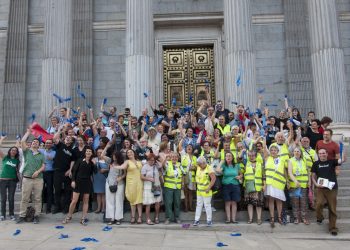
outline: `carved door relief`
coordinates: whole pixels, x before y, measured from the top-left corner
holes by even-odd
[[[208,88],[212,104],[215,102],[215,92],[213,51],[213,47],[207,47],[189,48],[185,48],[165,48],[163,54],[163,60],[164,69],[163,67],[164,90],[164,102],[167,107],[174,107],[178,108],[190,104],[190,103],[196,107],[200,106],[201,100],[207,100],[207,90]]]

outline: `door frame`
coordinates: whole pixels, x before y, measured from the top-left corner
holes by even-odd
[[[222,44],[222,26],[213,26],[209,27],[188,27],[174,28],[174,27],[155,29],[155,78],[156,82],[153,89],[154,93],[152,99],[155,104],[160,103],[164,101],[163,94],[163,81],[164,83],[163,74],[163,48],[170,46],[178,47],[193,46],[212,46],[214,54],[215,89],[216,100],[224,100],[224,93],[225,93],[223,81],[224,81],[223,56],[224,51]]]

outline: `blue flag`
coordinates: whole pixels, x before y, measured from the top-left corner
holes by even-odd
[[[58,95],[54,93],[53,92],[53,96],[58,99],[58,101],[59,103],[68,102],[72,100],[72,98],[71,97],[65,98]]]
[[[259,90],[258,88],[258,93],[261,94],[265,92],[265,88],[260,88]]]
[[[149,96],[145,91],[143,94],[146,99],[148,96]]]
[[[77,93],[81,98],[86,99],[86,95],[81,91],[81,88],[79,84],[77,88]]]
[[[103,105],[106,105],[107,103],[107,98],[104,98],[103,101]]]
[[[243,70],[240,68],[237,73],[236,84],[238,87],[241,85],[242,81],[242,76]]]

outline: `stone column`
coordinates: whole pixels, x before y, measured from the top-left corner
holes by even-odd
[[[344,56],[343,51],[340,46],[336,7],[335,0],[308,0],[308,6],[311,46],[311,54],[316,110],[317,115],[320,119],[324,116],[330,116],[335,123],[349,123],[349,107],[347,97],[347,92],[344,69]]]
[[[28,20],[28,1],[24,0],[10,0],[10,6],[8,24],[8,37],[6,53],[5,70],[5,76],[3,106],[3,112],[0,116],[3,116],[2,131],[6,132],[9,136],[14,136],[22,133],[26,122],[25,115],[25,94],[27,50],[27,40],[28,32],[27,34]]]
[[[143,108],[145,108],[147,104],[146,99],[143,94],[145,92],[155,95],[154,86],[155,82],[154,77],[154,29],[152,9],[152,0],[145,0],[141,1],[137,0],[127,0],[127,16],[126,39],[126,107],[130,108],[133,115],[140,115]]]
[[[42,65],[42,78],[41,101],[41,121],[46,125],[48,115],[54,106],[58,105],[58,101],[52,96],[53,92],[65,98],[71,96],[71,83],[72,61],[72,33],[73,21],[72,10],[73,4],[72,0],[62,0],[58,1],[54,0],[46,0],[45,16],[44,23],[44,49]],[[63,105],[67,105],[65,102]]]
[[[255,67],[255,55],[252,48],[251,14],[250,11],[250,0],[224,0],[224,21],[225,43],[226,58],[225,79],[225,102],[227,107],[231,101],[235,101],[249,107],[255,107],[257,104]],[[241,82],[240,86],[237,86],[236,81],[241,72]]]

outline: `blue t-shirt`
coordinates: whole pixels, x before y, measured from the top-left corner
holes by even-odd
[[[52,150],[52,149],[48,151],[45,149],[39,149],[38,151],[42,154],[44,155],[45,171],[53,171],[53,160],[56,155],[56,151]]]

